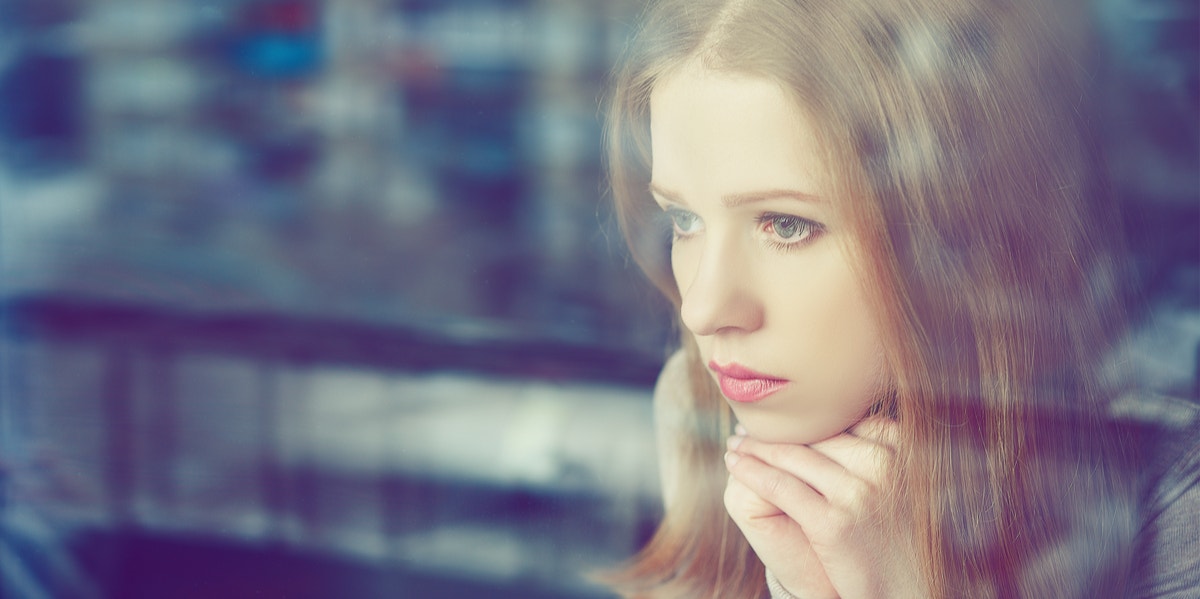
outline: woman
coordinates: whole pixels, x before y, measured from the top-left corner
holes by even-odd
[[[1121,330],[1117,230],[1082,104],[1088,79],[1075,60],[1087,43],[1059,3],[983,0],[663,0],[650,6],[615,78],[608,118],[611,179],[619,218],[637,262],[678,310],[683,348],[666,366],[656,390],[666,514],[655,537],[613,584],[628,597],[1100,597],[1195,591],[1198,546],[1169,544],[1194,533],[1161,528],[1198,511],[1194,442],[1182,453],[1169,443],[1145,456],[1135,430],[1113,422],[1113,401],[1121,390],[1101,364]],[[1151,458],[1174,464],[1146,474]]]

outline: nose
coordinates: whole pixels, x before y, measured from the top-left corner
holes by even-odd
[[[735,332],[750,332],[762,327],[764,314],[763,307],[753,284],[753,269],[735,243],[714,244],[705,246],[690,271],[691,276],[687,280],[678,279],[682,301],[681,310],[681,319],[685,327],[695,335],[703,336]]]

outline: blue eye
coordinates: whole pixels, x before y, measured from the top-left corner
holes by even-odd
[[[688,237],[696,233],[700,230],[700,220],[697,215],[691,212],[677,208],[667,208],[666,213],[672,224],[674,235],[678,238],[683,238]]]
[[[760,230],[768,235],[771,243],[786,249],[798,246],[808,241],[823,230],[822,225],[804,218],[791,215],[773,214],[768,213],[759,217]]]

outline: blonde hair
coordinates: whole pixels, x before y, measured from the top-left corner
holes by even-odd
[[[613,79],[607,117],[607,155],[617,214],[635,260],[676,308],[681,302],[666,258],[669,236],[659,229],[649,195],[649,98],[657,80],[694,58],[711,69],[765,77],[784,85],[814,126],[828,168],[826,192],[848,216],[860,245],[860,274],[883,330],[886,359],[896,384],[886,407],[898,419],[902,439],[896,461],[895,501],[908,507],[924,577],[934,597],[1064,597],[1119,593],[1127,575],[1134,501],[1124,445],[1105,422],[1110,389],[1099,365],[1123,323],[1118,291],[1117,227],[1086,110],[1088,77],[1077,60],[1087,43],[1086,32],[1070,25],[1082,16],[1037,0],[663,0],[650,5]],[[649,545],[612,581],[627,596],[761,597],[762,567],[725,513],[720,498],[725,478],[719,457],[732,417],[683,333],[692,373],[693,436],[681,459],[685,483]]]

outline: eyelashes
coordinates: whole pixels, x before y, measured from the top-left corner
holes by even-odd
[[[777,249],[784,250],[791,250],[805,245],[824,231],[824,227],[818,223],[798,216],[773,213],[764,213],[757,218],[760,232],[766,234],[770,244]]]
[[[781,251],[791,251],[807,245],[825,231],[823,224],[797,216],[770,212],[766,212],[755,217],[754,221],[757,234],[772,248]],[[672,231],[674,242],[688,240],[704,230],[703,221],[694,213],[675,206],[664,207],[664,216]]]

